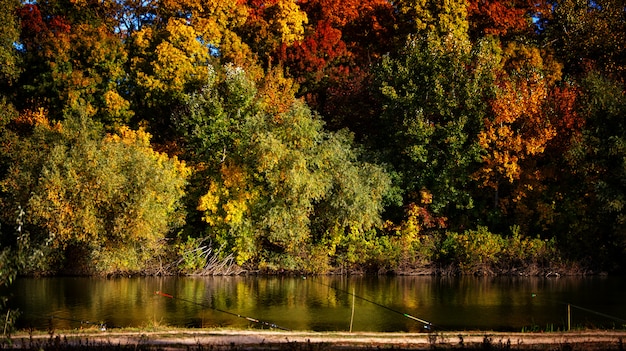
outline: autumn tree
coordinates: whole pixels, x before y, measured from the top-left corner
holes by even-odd
[[[436,258],[442,245],[483,236],[499,243],[499,232],[555,238],[577,259],[589,259],[607,268],[623,254],[622,143],[620,117],[623,113],[626,30],[622,0],[583,1],[407,0],[158,0],[47,0],[31,2],[0,0],[0,220],[3,228],[13,223],[16,209],[21,208],[33,244],[50,248],[49,260],[82,256],[103,273],[139,269],[162,247],[159,241],[185,218],[188,224],[177,238],[191,238],[184,245],[210,241],[243,264],[269,269],[322,270],[333,265],[408,266]],[[6,230],[0,241],[17,248],[16,234]],[[602,248],[596,256],[584,251],[589,244]],[[173,154],[192,165],[192,176]]]
[[[122,126],[116,133],[104,136],[85,114],[69,116],[64,122],[50,123],[43,110],[22,114],[13,124],[17,127],[22,124],[33,129],[29,134],[5,135],[5,141],[15,139],[17,143],[4,143],[3,147],[11,156],[13,163],[0,184],[3,190],[3,220],[10,219],[15,209],[21,206],[26,214],[24,221],[37,235],[34,242],[52,248],[49,260],[56,264],[51,270],[57,269],[64,256],[70,263],[61,264],[67,269],[82,273],[136,272],[149,266],[152,260],[161,253],[164,236],[172,229],[182,224],[182,217],[179,212],[179,200],[183,194],[189,170],[181,162],[154,151],[150,145],[150,135],[141,130],[135,131]]]
[[[244,37],[258,55],[264,60],[269,60],[281,45],[289,46],[295,42],[302,40],[305,34],[305,28],[308,23],[308,18],[298,2],[291,0],[273,0],[269,1],[257,0],[248,1],[249,11],[249,16],[245,28],[242,32]]]
[[[580,134],[583,121],[577,110],[577,89],[566,81],[562,81],[561,66],[550,51],[533,46],[510,43],[504,47],[495,97],[490,100],[490,113],[479,136],[480,145],[483,149],[482,166],[473,176],[479,183],[479,188],[491,190],[491,200],[484,203],[483,209],[491,208],[491,225],[504,231],[509,222],[519,223],[522,233],[544,233],[550,237],[549,229],[558,221],[559,211],[556,207],[564,200],[557,184],[568,184],[568,168],[562,161],[562,156]]]
[[[120,40],[106,24],[97,22],[92,23],[84,22],[71,23],[68,18],[71,13],[43,12],[38,4],[25,4],[20,11],[22,30],[20,39],[24,49],[24,63],[30,68],[21,76],[20,85],[22,100],[19,107],[33,109],[45,106],[53,119],[62,119],[64,115],[82,106],[87,106],[87,112],[106,125],[114,126],[127,123],[132,115],[129,102],[122,96],[121,86],[126,76],[124,66],[127,57]]]
[[[333,28],[341,33],[341,40],[346,43],[347,49],[352,53],[354,61],[359,65],[377,60],[383,54],[387,52],[402,39],[394,38],[394,13],[392,5],[388,2],[383,0],[351,1],[323,0],[307,0],[298,2],[307,14],[311,25],[311,29],[316,31],[320,28],[320,23]]]
[[[623,84],[601,75],[593,71],[581,82],[580,113],[586,118],[581,137],[576,139],[570,151],[565,154],[568,166],[573,176],[573,181],[563,204],[563,241],[569,255],[574,259],[589,258],[598,266],[594,268],[612,271],[623,269],[625,263],[623,259],[626,248],[626,234],[623,228],[625,218],[624,205],[626,201],[624,165],[625,148],[623,116],[626,106]]]
[[[380,0],[356,1],[316,0],[298,2],[307,15],[308,22],[303,39],[295,42],[291,45],[282,45],[276,54],[277,59],[285,68],[289,76],[294,78],[301,85],[298,95],[304,97],[309,105],[321,114],[330,129],[336,130],[346,127],[357,133],[360,140],[364,129],[373,114],[374,102],[368,93],[372,65],[379,61],[384,53],[395,50],[399,40],[395,33],[393,9],[390,3]]]
[[[162,29],[154,27],[145,27],[141,30],[134,33],[132,37],[129,50],[131,54],[130,63],[131,76],[128,83],[134,110],[142,112],[137,117],[150,123],[152,129],[166,135],[171,132],[169,128],[171,114],[184,103],[184,98],[186,94],[200,88],[208,78],[210,53],[209,48],[197,39],[199,33],[183,19],[171,18]]]
[[[323,269],[329,262],[331,254],[348,228],[362,234],[380,223],[381,200],[386,190],[387,178],[379,167],[359,161],[348,133],[330,133],[323,130],[323,123],[300,101],[295,100],[279,109],[266,103],[266,99],[272,87],[289,85],[280,75],[268,75],[274,81],[262,83],[260,92],[241,67],[225,66],[224,71],[219,70],[202,93],[192,96],[188,113],[179,117],[179,124],[188,137],[192,149],[197,150],[196,159],[206,171],[204,194],[198,199],[198,208],[203,214],[211,237],[237,255],[238,263],[250,262],[271,270],[280,268],[314,270]]]
[[[554,48],[565,64],[566,73],[583,74],[592,68],[618,79],[624,79],[626,67],[624,51],[626,47],[626,24],[623,2],[619,0],[586,1],[582,0],[557,1],[551,19],[546,26],[545,37],[545,45]]]
[[[159,7],[159,16],[161,23],[165,24],[174,18],[185,20],[199,35],[198,39],[210,48],[226,62],[231,62],[246,67],[256,65],[256,58],[248,43],[243,40],[242,34],[246,29],[246,24],[250,15],[250,10],[245,1],[230,1],[208,0],[197,1],[193,0],[168,0],[161,3]],[[280,28],[288,31],[288,28]]]
[[[539,1],[517,0],[512,1],[482,0],[472,0],[468,2],[468,18],[470,26],[470,34],[474,39],[489,35],[494,35],[502,38],[510,37],[514,35],[531,35],[536,28],[534,21],[538,21],[545,22],[551,20],[552,10],[551,3],[546,1]]]
[[[20,71],[19,55],[16,46],[19,40],[20,28],[16,14],[19,6],[19,1],[9,0],[2,0],[0,3],[0,65],[0,86],[4,92],[17,80]]]
[[[547,97],[550,82],[545,82],[544,73],[539,71],[544,66],[539,49],[531,47],[518,47],[514,44],[510,44],[506,51],[512,61],[510,65],[513,72],[507,77],[498,82],[500,87],[491,103],[493,118],[486,119],[484,130],[479,134],[480,146],[487,151],[487,155],[483,156],[483,168],[474,176],[482,181],[482,185],[494,189],[494,202],[498,207],[499,196],[499,189],[502,183],[512,183],[518,180],[523,172],[522,165],[526,159],[543,152],[548,141],[556,135],[556,131],[550,123],[550,119],[544,115],[542,106]],[[527,57],[520,58],[516,55],[523,55]],[[536,63],[531,66],[532,59]]]
[[[493,42],[485,41],[473,47],[467,40],[446,36],[442,38],[434,34],[428,37],[410,40],[401,54],[397,58],[387,57],[383,62],[377,75],[376,88],[380,90],[383,110],[376,138],[384,160],[391,163],[399,174],[399,188],[404,191],[403,205],[420,204],[424,200],[422,194],[428,194],[430,210],[439,215],[455,217],[453,222],[461,219],[463,211],[473,208],[474,201],[470,188],[470,175],[476,167],[480,151],[478,135],[487,112],[483,101],[490,96],[493,84],[494,56],[497,49]]]

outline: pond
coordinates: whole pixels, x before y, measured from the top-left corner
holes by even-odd
[[[73,329],[101,323],[110,327],[142,327],[157,326],[251,328],[283,328],[293,330],[328,331],[397,331],[412,332],[427,331],[429,322],[434,330],[489,330],[506,331],[537,330],[562,330],[567,328],[569,304],[571,327],[626,328],[626,279],[619,277],[434,277],[430,276],[370,277],[359,276],[279,277],[236,276],[232,277],[139,277],[106,279],[80,277],[20,278],[2,294],[10,296],[9,305],[21,311],[18,327],[41,329]]]

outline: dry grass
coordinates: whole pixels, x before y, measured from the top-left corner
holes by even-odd
[[[152,326],[146,329],[130,329],[110,330],[103,332],[93,329],[87,329],[78,331],[39,333],[20,333],[0,344],[2,349],[37,350],[186,350],[278,350],[309,351],[340,350],[344,351],[357,350],[379,350],[383,349],[396,350],[624,350],[623,342],[626,338],[626,331],[583,331],[556,333],[516,333],[482,332],[407,333],[288,332],[269,330],[188,329]]]

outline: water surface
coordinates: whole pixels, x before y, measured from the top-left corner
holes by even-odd
[[[615,277],[571,278],[451,277],[310,277],[306,279],[294,277],[238,277],[153,277],[105,279],[101,278],[20,278],[10,288],[10,305],[22,312],[18,327],[42,329],[68,329],[91,325],[80,322],[104,323],[109,327],[143,327],[153,325],[167,325],[187,327],[267,328],[269,323],[293,330],[348,331],[352,322],[352,331],[425,331],[424,324],[405,315],[432,323],[438,330],[489,330],[516,331],[533,328],[553,330],[567,328],[567,303],[571,304],[571,327],[625,328],[626,324],[626,279]],[[158,291],[169,294],[173,299],[154,293]],[[253,322],[244,317],[256,319],[267,324]]]

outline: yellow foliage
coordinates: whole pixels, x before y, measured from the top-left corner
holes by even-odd
[[[234,226],[241,224],[245,220],[245,216],[250,213],[250,206],[258,196],[258,191],[252,188],[249,176],[245,170],[237,165],[224,163],[221,168],[221,184],[216,181],[211,181],[207,193],[200,198],[198,204],[197,209],[204,212],[204,219],[210,226],[219,226],[223,225]]]
[[[165,10],[174,13],[184,10],[190,11],[193,13],[197,11],[202,11],[202,6],[206,4],[206,1],[190,0],[160,0],[159,5]]]
[[[204,0],[200,9],[192,11],[192,16],[195,28],[203,38],[204,40],[225,51],[231,51],[226,46],[224,40],[226,36],[235,34],[237,28],[245,24],[248,17],[248,9],[243,2],[238,1]]]
[[[535,80],[540,79],[544,80],[547,86],[551,86],[562,79],[562,72],[563,64],[556,59],[551,52],[533,45],[522,44],[518,42],[512,41],[504,48],[503,53],[507,70],[530,77]]]
[[[204,84],[208,78],[209,72],[207,67],[210,56],[209,49],[198,40],[199,34],[185,19],[171,18],[165,28],[165,37],[163,41],[149,29],[137,32],[134,36],[134,42],[143,53],[139,56],[132,58],[131,62],[137,75],[137,82],[149,91],[165,92],[176,94],[185,92],[188,84]],[[154,52],[150,49],[155,43]]]
[[[139,49],[148,49],[153,39],[153,32],[152,27],[145,27],[140,30],[136,32],[133,33],[133,37],[134,43]]]
[[[398,7],[402,14],[410,17],[414,24],[416,30],[434,34],[439,37],[446,38],[455,38],[461,41],[465,41],[468,37],[469,23],[467,19],[467,2],[463,0],[448,0],[440,1],[418,0],[403,0],[394,2],[394,6]]]
[[[421,189],[420,192],[421,203],[424,205],[426,205],[432,203],[432,198],[433,196],[431,192],[426,189]]]
[[[118,129],[116,134],[108,134],[104,141],[116,142],[120,142],[128,145],[132,145],[136,144],[143,147],[150,147],[150,143],[151,135],[142,128],[138,130],[133,130],[126,126],[122,126],[118,128]]]
[[[246,262],[253,257],[254,248],[251,240],[247,236],[239,235],[235,240],[235,247],[240,248],[237,252],[236,260],[237,264],[242,265]]]
[[[203,216],[203,220],[207,222],[209,225],[214,226],[220,224],[220,217],[216,216],[218,209],[218,205],[220,200],[220,196],[218,191],[218,187],[216,183],[212,181],[209,186],[209,189],[206,194],[201,197],[200,198],[198,203],[197,210],[205,212],[205,216]]]
[[[301,10],[294,0],[281,0],[275,6],[279,9],[270,20],[270,25],[280,36],[282,43],[290,45],[297,41],[302,40],[304,36],[304,25],[308,23],[308,19],[306,13]]]
[[[171,162],[173,169],[176,173],[184,178],[188,178],[192,174],[192,169],[186,165],[184,161],[178,159],[176,156],[170,157],[167,154],[156,151],[151,146],[150,141],[152,137],[144,128],[140,128],[137,130],[133,130],[126,126],[120,126],[115,134],[109,134],[104,138],[104,143],[111,142],[121,143],[126,145],[140,148],[144,153],[148,155],[153,159],[157,161],[159,166],[164,166],[165,163]]]
[[[286,112],[293,105],[297,94],[298,86],[293,79],[284,77],[284,70],[280,67],[270,69],[264,77],[260,85],[258,95],[260,99],[260,105],[261,109],[271,115],[275,116],[275,119],[280,119],[280,114]]]
[[[130,109],[130,102],[125,99],[121,96],[115,90],[109,90],[104,93],[104,99],[106,107],[109,113],[113,116],[118,116],[124,112]]]

